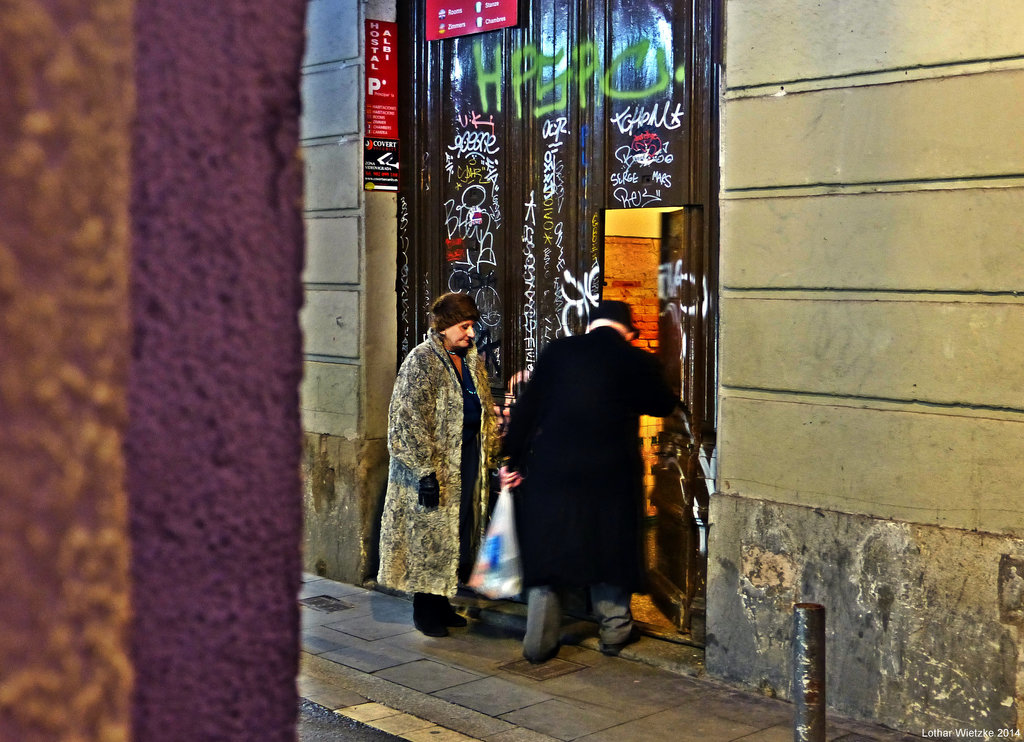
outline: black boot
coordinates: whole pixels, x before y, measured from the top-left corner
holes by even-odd
[[[441,596],[425,593],[414,593],[413,600],[413,616],[415,628],[426,636],[435,637],[444,637],[449,635],[444,614],[438,610],[438,599],[447,601]]]

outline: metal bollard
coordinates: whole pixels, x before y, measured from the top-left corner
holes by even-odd
[[[793,656],[794,742],[825,742],[826,738],[825,609],[822,605],[810,603],[794,604]]]

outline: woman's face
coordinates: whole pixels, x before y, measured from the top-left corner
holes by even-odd
[[[471,320],[465,320],[440,331],[445,340],[446,347],[451,350],[466,349],[471,346],[475,335],[474,322]]]

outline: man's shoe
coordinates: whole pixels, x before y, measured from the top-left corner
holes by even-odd
[[[618,643],[612,644],[599,643],[599,650],[603,655],[615,657],[619,655],[622,649],[629,645],[639,641],[640,637],[639,631],[634,627],[624,641]]]
[[[445,637],[449,635],[447,628],[441,624],[430,623],[414,620],[414,625],[416,629],[426,636],[431,637]]]
[[[464,627],[468,625],[468,620],[449,606],[449,610],[444,620],[445,627]]]
[[[556,644],[551,650],[537,657],[532,657],[524,653],[524,658],[527,659],[530,664],[535,665],[543,664],[553,658],[558,654],[560,646]]]

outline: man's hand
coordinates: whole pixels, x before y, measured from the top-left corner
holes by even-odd
[[[523,482],[523,477],[517,472],[510,470],[506,465],[499,468],[499,474],[502,487],[506,487],[510,489],[518,487]]]

